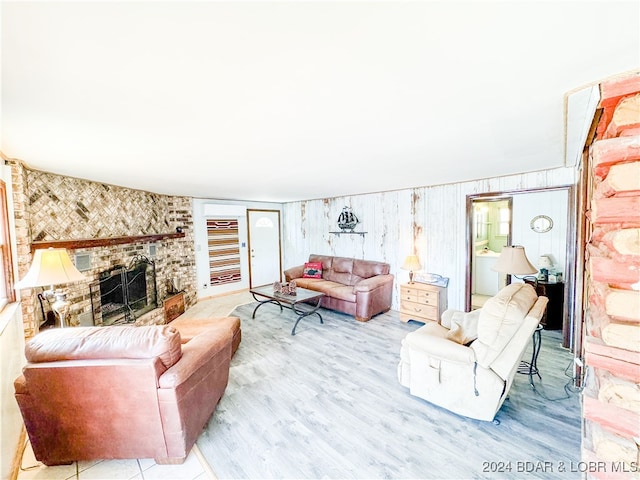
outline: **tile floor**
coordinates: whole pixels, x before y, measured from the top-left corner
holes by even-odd
[[[217,478],[213,469],[201,455],[196,445],[182,465],[158,465],[151,459],[109,460],[78,462],[66,466],[46,467],[36,460],[28,443],[22,458],[21,468],[18,475],[18,480],[29,480],[33,479],[46,480],[154,480],[158,479],[175,480],[205,480]],[[239,305],[254,301],[249,291],[241,291],[236,293],[202,300],[186,312],[191,318],[206,318],[214,316],[226,316]]]

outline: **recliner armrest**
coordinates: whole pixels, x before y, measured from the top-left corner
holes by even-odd
[[[463,364],[473,364],[476,359],[474,349],[457,343],[444,337],[436,335],[415,334],[420,332],[417,331],[407,335],[403,341],[410,349],[415,349],[436,358],[447,361]]]
[[[450,329],[453,321],[456,320],[461,320],[465,313],[465,312],[459,310],[453,309],[447,309],[442,313],[441,318],[440,324],[446,328]]]

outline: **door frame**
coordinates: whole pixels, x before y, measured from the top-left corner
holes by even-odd
[[[473,237],[475,220],[474,207],[475,203],[483,203],[504,201],[508,201],[509,211],[509,232],[507,236],[507,245],[510,245],[512,241],[513,199],[511,195],[502,194],[498,195],[488,194],[480,194],[476,195],[471,195],[467,196],[467,256],[466,286],[465,310],[470,311],[472,307],[473,277],[473,261],[475,254],[475,247],[474,249],[475,240]],[[507,281],[510,282],[510,275],[507,275]]]
[[[471,311],[471,297],[473,241],[473,200],[480,201],[500,197],[512,197],[517,195],[555,191],[567,191],[567,238],[566,263],[568,267],[563,280],[565,284],[564,296],[563,337],[569,339],[568,344],[563,345],[573,351],[575,346],[579,341],[576,337],[574,324],[576,320],[575,309],[576,291],[576,273],[575,268],[578,243],[576,225],[578,225],[578,219],[576,189],[574,185],[563,185],[555,187],[547,187],[491,192],[476,194],[470,194],[466,196],[466,234],[467,250],[465,284],[465,311]]]
[[[251,258],[251,245],[252,241],[251,236],[251,227],[250,216],[251,212],[263,212],[276,213],[278,222],[277,230],[278,232],[278,252],[279,274],[278,281],[282,281],[282,234],[281,215],[281,211],[276,209],[265,209],[247,208],[246,212],[247,226],[247,259],[249,271],[249,284],[250,288],[253,288],[253,284]]]

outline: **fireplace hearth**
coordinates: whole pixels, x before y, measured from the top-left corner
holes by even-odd
[[[142,315],[158,307],[155,263],[142,255],[135,255],[127,266],[117,265],[99,274],[98,281],[91,285],[91,299],[94,325],[108,325],[129,323],[133,322]]]

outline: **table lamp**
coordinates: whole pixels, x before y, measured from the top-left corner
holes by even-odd
[[[527,275],[539,272],[529,261],[526,256],[524,246],[514,245],[512,246],[504,246],[501,253],[491,270],[516,276],[519,275]]]
[[[548,281],[549,272],[553,267],[553,263],[550,255],[541,255],[538,260],[538,266],[540,269],[540,279],[543,281]]]
[[[422,267],[419,260],[417,255],[408,255],[400,269],[409,270],[409,284],[415,283],[413,282],[414,270],[420,270]]]
[[[66,299],[66,293],[61,290],[55,290],[54,286],[85,280],[87,279],[82,273],[78,271],[71,261],[66,249],[62,248],[36,249],[30,269],[23,279],[15,284],[15,289],[18,290],[49,285],[49,289],[42,292],[49,302],[54,299],[51,308],[59,315],[61,328],[66,326],[65,317],[68,312],[70,304]]]

